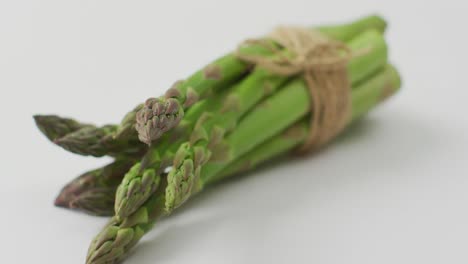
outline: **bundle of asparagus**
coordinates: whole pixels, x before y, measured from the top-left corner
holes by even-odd
[[[296,63],[302,54],[296,49],[272,37],[246,42],[236,51],[218,59],[183,81],[178,82],[160,98],[151,98],[128,113],[119,125],[107,125],[100,127],[57,116],[35,116],[36,124],[45,136],[56,144],[73,153],[98,157],[107,155],[116,158],[111,164],[85,173],[67,184],[56,199],[55,205],[82,210],[95,215],[112,216],[111,220],[90,244],[86,263],[91,264],[119,262],[160,217],[166,216],[208,185],[252,168],[275,157],[288,154],[306,144],[316,149],[334,137],[342,130],[399,89],[400,79],[396,69],[387,62],[387,46],[382,34],[387,24],[379,16],[369,16],[345,25],[319,27],[309,31],[321,41],[309,40],[313,45],[300,64]],[[332,132],[324,139],[317,140],[318,125],[322,131]],[[340,83],[330,82],[334,74],[341,74]],[[342,105],[340,118],[330,121],[327,116],[339,116],[338,106]],[[333,93],[319,90],[320,86],[328,86]],[[341,119],[342,125],[334,124]]]

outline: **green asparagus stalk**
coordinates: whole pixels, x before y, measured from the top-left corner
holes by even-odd
[[[233,132],[227,137],[226,142],[230,150],[230,160],[234,161],[257,145],[280,132],[306,116],[310,108],[307,89],[301,80],[294,80],[247,115]],[[114,263],[122,259],[144,234],[150,230],[156,220],[165,214],[165,193],[160,188],[140,209],[133,214],[123,219],[114,217],[99,235],[93,240],[88,251],[87,264],[108,263]],[[355,107],[362,109],[357,103],[365,103],[367,108],[373,107],[379,102],[376,98],[383,93],[390,94],[399,86],[399,78],[396,71],[387,69],[379,73],[369,81],[363,82],[353,89],[352,103],[353,111]],[[215,173],[219,173],[219,168],[225,168],[225,164],[220,165],[207,163],[202,171],[200,178],[204,185],[213,182]],[[370,96],[370,98],[361,98],[361,96]],[[264,132],[258,134],[259,128]],[[366,85],[370,82],[374,86]],[[363,88],[367,92],[360,92]],[[164,179],[161,186],[165,185]]]
[[[88,155],[96,157],[100,157],[107,155],[116,157],[119,156],[140,156],[145,152],[147,148],[137,140],[125,139],[127,140],[115,140],[112,135],[117,131],[117,126],[113,125],[106,125],[101,127],[91,126],[85,127],[54,140],[54,143],[73,153],[86,156]]]
[[[113,209],[115,193],[117,187],[125,174],[136,161],[132,159],[127,158],[123,159],[119,159],[101,168],[89,171],[79,176],[73,180],[62,189],[55,201],[56,206],[80,210],[93,215],[100,215],[104,216],[113,215]]]
[[[383,34],[386,30],[387,24],[384,19],[379,16],[375,15],[370,15],[355,21],[351,23],[339,25],[331,25],[318,27],[319,31],[325,34],[331,38],[344,41],[348,41],[350,40],[360,33],[368,30],[373,29]]]
[[[44,135],[51,141],[64,149],[76,154],[99,157],[106,155],[115,156],[133,156],[141,154],[146,150],[146,146],[139,141],[136,132],[133,138],[128,136],[125,140],[116,140],[113,136],[119,126],[113,125],[106,125],[99,127],[89,124],[79,122],[73,119],[60,117],[55,115],[35,115],[34,118],[37,126]]]
[[[34,115],[33,117],[35,121],[36,125],[39,129],[50,141],[54,141],[58,139],[76,131],[83,128],[90,127],[90,124],[84,124],[77,121],[73,119],[60,117],[55,115]]]
[[[219,180],[224,179],[230,176],[252,170],[258,165],[264,162],[272,159],[278,156],[288,154],[293,149],[299,146],[303,142],[305,141],[308,134],[310,120],[305,118],[284,131],[280,134],[275,136],[246,154],[235,160],[223,169],[219,174],[212,178],[213,183]]]
[[[163,148],[155,149],[154,160],[159,161],[163,156],[167,160],[175,156],[174,168],[168,176],[168,182],[166,202],[166,207],[169,212],[181,204],[194,191],[199,188],[193,183],[198,181],[198,176],[201,166],[208,161],[213,151],[217,151],[214,156],[221,159],[223,155],[222,146],[216,141],[221,139],[236,126],[238,119],[242,116],[258,102],[275,91],[290,78],[286,77],[273,75],[262,68],[257,68],[233,89],[222,104],[223,108],[215,111],[218,115],[206,113],[197,121],[198,125],[191,137],[190,142],[183,144],[177,152],[178,144],[172,144],[169,151]],[[137,210],[156,189],[156,183],[160,180],[157,173],[149,173],[150,168],[145,171],[141,171],[140,164],[136,164],[137,168],[125,176],[124,180],[118,190],[116,198],[116,215],[122,218],[131,214]],[[370,48],[368,53],[362,56],[354,58],[348,65],[352,83],[358,81],[384,65],[387,59],[387,49],[383,37],[376,31],[367,31],[351,41],[349,45],[352,50],[357,51],[363,49]],[[154,162],[157,168],[161,168],[161,163]],[[347,37],[348,31],[343,31],[342,35]],[[338,31],[334,37],[340,38]],[[144,184],[142,178],[146,172]],[[186,118],[188,122],[194,119]]]
[[[228,165],[218,174],[210,180],[214,182],[242,172],[251,170],[260,164],[282,154],[287,154],[292,150],[298,147],[305,140],[308,133],[308,125],[309,119],[304,119],[286,130],[281,134],[267,141]],[[395,94],[401,85],[401,80],[395,68],[388,64],[385,69],[386,74],[377,78],[373,78],[366,82],[352,94],[354,106],[352,109],[352,123],[363,116],[376,105],[377,105],[386,99],[391,95]],[[374,89],[380,85],[381,89]]]

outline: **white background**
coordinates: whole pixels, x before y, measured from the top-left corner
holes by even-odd
[[[212,59],[231,50],[244,38],[262,35],[278,24],[311,25],[345,21],[376,12],[386,17],[390,24],[387,36],[391,49],[390,58],[402,72],[404,83],[401,93],[376,110],[328,149],[317,155],[264,168],[250,175],[207,190],[174,215],[159,224],[143,241],[127,263],[318,263],[322,264],[445,263],[468,263],[468,151],[467,84],[468,68],[467,8],[463,1],[362,1],[312,0],[262,1],[245,0],[225,1],[126,1],[104,0],[55,1],[0,0],[0,227],[0,263],[83,263],[89,241],[107,220],[52,207],[52,202],[62,185],[83,171],[105,163],[106,159],[86,158],[70,154],[51,144],[35,128],[32,118],[33,113],[56,113],[99,124],[118,122],[125,112],[149,96],[158,96],[176,80],[185,77]]]

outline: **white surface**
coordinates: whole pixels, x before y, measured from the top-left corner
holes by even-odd
[[[175,80],[182,78],[212,59],[234,48],[236,43],[250,36],[258,36],[280,23],[306,25],[344,21],[373,12],[383,14],[390,23],[388,38],[391,48],[391,59],[403,73],[404,85],[400,94],[375,111],[348,134],[319,155],[268,167],[208,191],[197,198],[147,236],[127,263],[318,263],[322,264],[445,263],[468,263],[466,244],[468,237],[468,183],[467,52],[466,26],[468,22],[464,1],[312,1],[308,0],[266,1],[111,1],[105,0],[54,1],[0,0],[0,141],[1,187],[0,191],[1,263],[82,263],[90,240],[106,220],[54,208],[51,203],[61,186],[74,176],[105,161],[71,155],[49,143],[35,128],[31,116],[35,113],[56,113],[98,123],[117,122],[126,111],[149,96],[159,95]]]

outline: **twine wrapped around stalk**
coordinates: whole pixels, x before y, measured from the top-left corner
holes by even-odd
[[[302,74],[309,90],[311,103],[310,130],[307,139],[298,151],[302,153],[317,149],[327,143],[343,130],[350,120],[351,112],[351,88],[347,73],[347,65],[350,59],[361,54],[352,53],[350,49],[344,44],[326,37],[317,31],[295,27],[278,27],[264,39],[247,40],[240,45],[261,45],[272,51],[273,56],[269,57],[248,54],[244,54],[238,51],[236,55],[242,60],[263,68],[274,74],[285,76],[291,76]],[[280,47],[269,40],[276,42]]]

